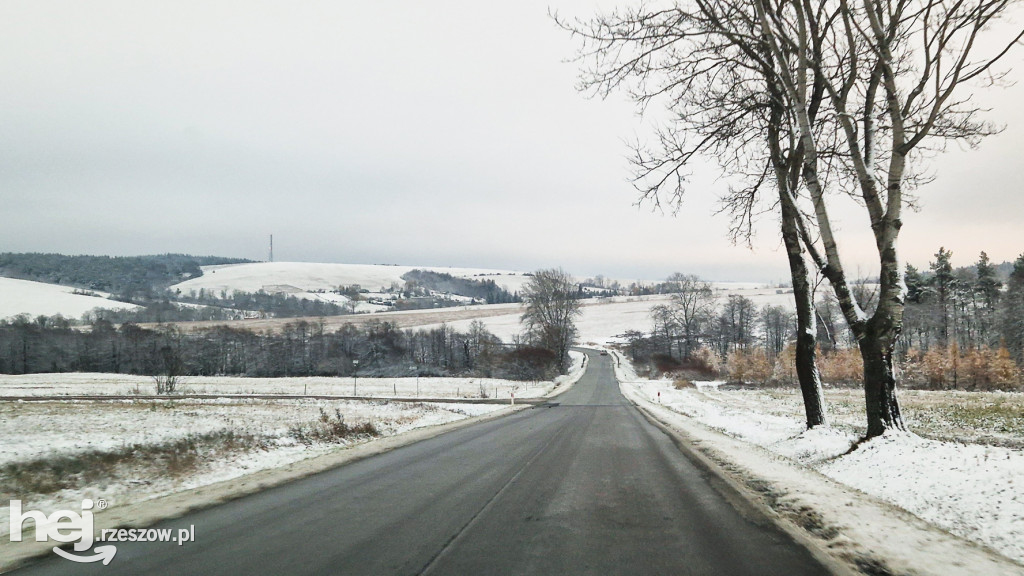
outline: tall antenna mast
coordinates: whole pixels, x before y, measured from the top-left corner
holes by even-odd
[[[268,261],[272,262],[274,261],[273,252],[273,236],[274,235],[270,234],[269,239],[269,257]]]

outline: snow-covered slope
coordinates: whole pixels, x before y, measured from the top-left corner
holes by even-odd
[[[400,276],[414,269],[430,270],[455,276],[480,280],[494,280],[497,285],[513,292],[518,291],[529,278],[522,273],[502,270],[413,266],[366,265],[346,264],[290,262],[265,262],[258,263],[202,267],[205,275],[172,286],[172,290],[180,289],[185,294],[202,289],[218,293],[225,291],[229,294],[235,291],[248,292],[267,291],[293,293],[297,296],[301,293],[335,289],[339,286],[357,284],[366,289],[374,291],[390,287],[392,283],[405,284]]]
[[[69,318],[76,318],[95,308],[115,309],[136,308],[137,306],[107,299],[105,294],[99,294],[99,297],[73,294],[74,288],[70,287],[24,280],[0,277],[0,318],[8,318],[22,313],[32,316],[44,315],[51,316],[59,314]]]
[[[651,309],[655,306],[670,303],[670,296],[663,295],[640,297],[619,297],[608,299],[585,300],[582,309],[582,314],[576,322],[580,343],[591,343],[604,344],[621,341],[620,336],[630,329],[649,333],[652,327]],[[744,283],[715,283],[719,291],[719,303],[724,302],[729,295],[739,295],[751,299],[759,309],[763,305],[781,306],[791,311],[795,307],[792,293],[769,288],[749,288]],[[508,343],[514,335],[521,333],[523,328],[520,320],[521,310],[513,310],[507,315],[497,315],[465,320],[448,321],[447,325],[456,330],[467,332],[472,322],[480,321],[493,333]],[[423,328],[436,328],[441,324],[433,324]]]

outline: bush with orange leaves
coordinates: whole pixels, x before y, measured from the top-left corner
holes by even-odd
[[[776,358],[773,370],[772,381],[784,385],[798,385],[798,377],[796,371],[796,349],[794,344],[791,343],[786,345]]]
[[[818,362],[823,382],[831,384],[857,385],[863,382],[863,362],[858,349],[853,348],[835,350],[827,354],[818,353]]]
[[[924,378],[923,384],[930,388],[943,389],[949,387],[951,382],[957,380],[956,373],[958,363],[959,351],[957,347],[951,354],[949,348],[933,346],[921,357],[921,373]]]
[[[991,366],[993,384],[998,388],[1006,390],[1013,389],[1019,390],[1024,387],[1024,379],[1008,348],[1004,345],[999,347],[995,353],[993,359]]]
[[[726,366],[730,382],[765,384],[771,379],[773,372],[773,364],[762,350],[748,350],[738,349],[729,353],[726,362]]]
[[[956,343],[946,347],[934,346],[923,354],[916,350],[909,351],[902,365],[903,381],[907,386],[918,386],[935,389],[993,390],[1018,390],[1022,388],[1022,384],[1020,372],[1009,351],[1004,345],[993,351],[987,345],[962,351]]]

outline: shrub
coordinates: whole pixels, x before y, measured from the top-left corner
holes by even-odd
[[[834,350],[828,354],[818,354],[819,369],[824,382],[839,384],[855,385],[863,382],[863,361],[858,349],[852,348]]]
[[[774,365],[761,350],[746,351],[739,349],[729,353],[726,363],[730,381],[746,383],[752,383],[765,384],[772,376]]]
[[[297,441],[304,444],[310,445],[316,442],[337,443],[342,443],[351,438],[361,438],[376,437],[381,434],[373,423],[367,422],[353,426],[346,424],[340,410],[336,409],[333,418],[321,406],[319,418],[311,424],[294,426],[289,429],[289,435]]]

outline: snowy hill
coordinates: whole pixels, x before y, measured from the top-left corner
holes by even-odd
[[[44,315],[51,316],[59,314],[68,318],[77,319],[83,314],[95,308],[116,309],[135,308],[139,306],[106,299],[107,294],[97,293],[99,296],[90,296],[73,293],[73,287],[0,277],[0,319],[12,317],[23,313],[32,316]]]
[[[184,294],[202,289],[220,294],[223,290],[230,294],[235,291],[252,292],[263,290],[269,292],[283,292],[298,296],[319,291],[329,291],[343,285],[347,286],[355,284],[374,292],[388,288],[394,283],[404,286],[403,274],[415,269],[428,270],[476,280],[493,280],[500,287],[512,292],[519,291],[529,277],[519,272],[485,269],[431,267],[288,262],[266,262],[260,263],[211,266],[203,267],[203,276],[174,285],[171,290],[180,290]]]
[[[344,295],[330,292],[341,286],[359,285],[370,292],[365,299],[355,304],[356,312],[379,312],[393,309],[376,301],[390,296],[374,294],[395,284],[404,285],[403,274],[416,269],[448,274],[454,277],[482,281],[489,280],[511,293],[520,292],[530,277],[522,272],[494,269],[289,262],[265,262],[203,266],[203,275],[171,286],[171,291],[180,290],[182,295],[203,291],[218,296],[224,293],[265,291],[344,305],[349,301]],[[106,299],[107,294],[98,293],[99,297],[74,294],[71,287],[0,277],[0,318],[7,318],[24,312],[32,316],[60,314],[70,318],[77,318],[96,307],[111,309],[138,307]],[[792,307],[792,295],[754,283],[716,282],[714,287],[723,291],[722,296],[735,293],[754,298],[758,305],[769,303]],[[644,309],[640,311],[630,307],[624,318],[610,307],[605,313],[616,317],[616,325],[633,316],[647,316],[650,304],[631,304]],[[509,324],[518,326],[518,311],[509,318]],[[473,299],[449,296],[468,303]],[[593,319],[599,324],[607,324],[604,320]]]

